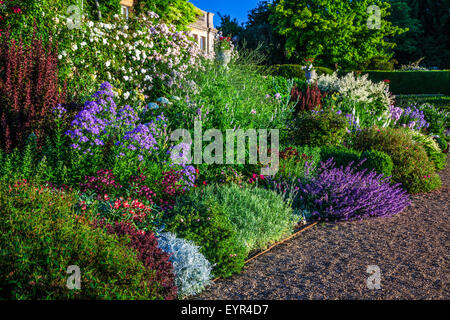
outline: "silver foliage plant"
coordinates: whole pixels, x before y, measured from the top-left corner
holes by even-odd
[[[199,251],[199,247],[192,242],[181,238],[177,238],[173,233],[168,232],[166,233],[161,233],[159,237],[158,236],[159,247],[164,251],[171,254],[170,260],[173,264],[175,276],[175,283],[178,288],[178,294],[180,298],[197,294],[201,292],[206,286],[211,284],[211,277],[212,266],[210,263]]]

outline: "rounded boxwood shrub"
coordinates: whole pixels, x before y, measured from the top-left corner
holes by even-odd
[[[423,146],[429,158],[435,166],[437,170],[441,170],[445,168],[447,156],[442,151],[437,141],[432,137],[413,130],[409,130],[408,133],[414,141],[418,143]]]
[[[9,186],[4,183],[0,185],[0,242],[2,246],[0,253],[0,299],[161,299],[165,298],[163,285],[153,280],[157,271],[146,267],[138,258],[138,252],[129,246],[130,238],[108,235],[103,229],[94,229],[86,216],[74,216],[73,211],[74,195],[31,185],[25,182],[18,182]],[[81,273],[81,290],[69,290],[66,286],[69,276],[66,271],[70,265],[79,266]]]
[[[346,137],[348,128],[348,120],[344,115],[338,114],[332,111],[314,111],[310,112],[306,112],[299,114],[295,121],[293,129],[291,131],[291,141],[295,142],[296,145],[321,146],[320,147],[329,145],[334,146],[341,145]]]
[[[394,165],[392,172],[392,180],[401,184],[409,193],[415,193],[426,192],[440,188],[442,184],[440,177],[436,174],[434,164],[429,158],[425,150],[422,145],[413,141],[406,129],[400,128],[396,129],[390,128],[366,128],[353,136],[353,147],[358,150],[362,151],[373,150],[383,151],[391,157]]]
[[[449,145],[447,141],[444,137],[440,136],[436,139],[436,140],[440,148],[444,153],[448,153]]]
[[[385,153],[381,151],[375,150],[371,150],[369,151],[364,151],[361,155],[361,159],[365,159],[360,168],[364,169],[365,167],[369,171],[373,170],[378,173],[383,175],[383,176],[387,177],[392,175],[393,166],[393,162],[390,156]]]
[[[273,69],[272,74],[277,76],[281,76],[288,79],[298,78],[299,79],[305,80],[305,73],[303,69],[302,71],[302,65],[294,64],[285,64],[281,65],[277,65],[273,66]],[[329,75],[333,74],[333,70],[330,69],[325,67],[319,67],[313,66],[316,71],[317,75],[320,75],[325,74]]]
[[[333,158],[333,161],[337,167],[345,167],[352,162],[355,164],[360,160],[361,152],[356,150],[351,149],[340,146],[337,147],[333,146],[321,148],[320,153],[321,161],[325,162],[326,161],[331,158]]]

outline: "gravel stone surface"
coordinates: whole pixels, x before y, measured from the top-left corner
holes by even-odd
[[[449,279],[449,262],[450,226],[449,222],[450,204],[449,194],[450,166],[440,173],[443,180],[443,189],[430,193],[411,196],[412,206],[396,216],[362,221],[350,222],[329,223],[316,226],[250,262],[242,273],[227,279],[221,279],[194,299],[227,300],[255,299],[270,300],[329,299],[443,299],[448,300],[450,296]],[[367,272],[368,265],[377,265],[380,269],[380,289],[368,289],[367,279],[371,274]]]

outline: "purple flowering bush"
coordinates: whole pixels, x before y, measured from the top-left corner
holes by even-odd
[[[70,128],[65,133],[71,142],[70,147],[72,151],[71,158],[73,170],[81,180],[93,175],[100,170],[109,169],[113,173],[118,184],[128,185],[132,177],[142,173],[150,175],[154,178],[160,177],[162,180],[162,173],[172,171],[179,173],[179,177],[177,181],[181,187],[186,189],[193,186],[195,181],[195,169],[186,163],[174,161],[171,156],[168,129],[168,120],[163,113],[156,114],[149,110],[138,110],[128,105],[119,108],[114,101],[115,94],[111,85],[106,81],[93,96],[91,101],[86,102],[83,109],[78,113],[70,124]]]
[[[400,184],[391,184],[389,179],[373,171],[368,173],[367,170],[357,171],[357,166],[352,166],[352,163],[346,167],[336,168],[331,158],[327,162],[321,163],[317,169],[316,174],[306,183],[300,183],[299,194],[300,199],[303,203],[304,209],[319,220],[352,220],[373,217],[387,217],[401,212],[410,204],[408,196],[404,190],[400,188]]]
[[[431,125],[426,121],[424,112],[415,106],[409,106],[404,109],[392,105],[390,108],[391,119],[394,125],[399,126],[406,127],[410,129],[419,131],[423,129],[426,129]]]

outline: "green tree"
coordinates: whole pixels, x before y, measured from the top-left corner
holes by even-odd
[[[419,58],[420,50],[420,37],[423,36],[423,28],[420,20],[412,15],[412,10],[410,6],[411,1],[405,0],[390,0],[391,6],[391,16],[387,19],[395,25],[408,30],[405,33],[398,35],[394,38],[397,45],[395,49],[395,57],[399,62],[401,64],[405,64]]]
[[[273,25],[270,20],[271,12],[269,5],[269,1],[266,0],[259,2],[258,6],[250,11],[248,15],[248,21],[242,36],[248,47],[254,49],[260,45],[267,57],[268,62],[271,64],[282,64],[290,62],[285,53],[285,48],[286,38],[284,35],[280,35],[275,29],[276,21]]]
[[[410,8],[410,17],[416,21],[420,21],[422,32],[412,32],[407,34],[408,38],[415,40],[418,44],[415,52],[411,53],[411,59],[416,60],[421,57],[427,57],[424,61],[425,65],[430,66],[434,66],[444,68],[450,68],[450,0],[405,0]],[[397,23],[393,19],[392,23]]]
[[[222,32],[223,36],[227,36],[232,37],[236,36],[241,37],[244,30],[243,24],[239,24],[238,20],[235,18],[232,19],[230,15],[223,15],[219,12],[218,11],[218,15],[220,19],[220,24],[217,28],[218,30]]]
[[[285,46],[288,56],[299,59],[306,58],[315,58],[318,64],[330,67],[337,64],[345,68],[356,68],[366,65],[373,57],[380,57],[391,58],[393,54],[391,50],[396,44],[389,41],[389,38],[405,31],[385,19],[389,14],[390,4],[384,0],[343,0],[339,1],[329,0],[276,0],[270,5],[271,11],[269,21],[274,25],[277,32],[287,38]],[[367,22],[371,15],[367,12],[370,5],[376,5],[380,8],[381,18],[380,28],[368,29]]]
[[[141,0],[135,8],[135,12],[139,14],[140,13],[150,11],[157,13],[164,22],[176,25],[179,29],[186,29],[188,25],[196,21],[197,16],[202,12],[187,0]]]

